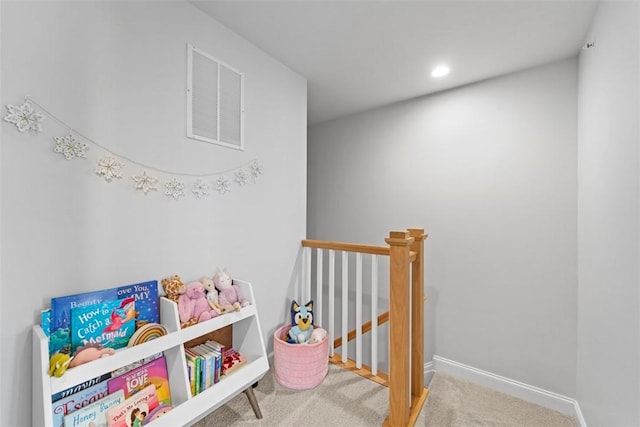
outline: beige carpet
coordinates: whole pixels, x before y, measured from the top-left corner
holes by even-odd
[[[388,389],[378,384],[336,366],[330,364],[328,374],[323,383],[311,390],[299,391],[284,388],[275,381],[272,374],[273,368],[269,371],[254,390],[263,415],[263,419],[256,419],[246,396],[241,394],[196,424],[197,427],[245,426],[293,426],[316,427],[346,426],[361,427],[381,426],[387,416]],[[423,421],[418,425],[423,425]]]
[[[423,412],[427,413],[425,427],[436,427],[501,426],[508,427],[577,427],[576,422],[571,418],[558,412],[522,400],[442,373],[435,373],[430,385],[430,394]]]
[[[331,364],[328,374],[323,383],[312,390],[301,391],[289,390],[279,385],[273,378],[271,371],[262,379],[254,390],[263,415],[263,419],[256,419],[246,396],[241,394],[196,424],[195,427],[252,426],[284,426],[329,427],[337,426],[362,427],[381,426],[388,414],[388,389]],[[485,388],[441,373],[436,373],[430,385],[430,394],[424,409],[415,426],[437,427],[488,426],[575,427],[576,423],[570,418],[559,413]]]

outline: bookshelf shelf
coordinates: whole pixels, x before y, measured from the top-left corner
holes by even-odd
[[[148,424],[154,427],[170,427],[191,425],[222,405],[261,379],[269,369],[268,360],[251,283],[234,279],[234,284],[238,285],[253,303],[237,312],[228,313],[184,329],[180,329],[177,305],[168,299],[160,297],[160,319],[169,334],[136,346],[119,350],[114,355],[102,358],[68,370],[62,377],[58,378],[48,376],[49,357],[48,339],[39,325],[33,325],[33,415],[32,424],[47,427],[60,427],[53,424],[51,396],[76,385],[153,355],[162,351],[166,359],[173,409],[162,417]],[[213,386],[196,396],[192,396],[188,376],[184,351],[186,342],[232,325],[232,340],[235,349],[247,357],[248,363]]]

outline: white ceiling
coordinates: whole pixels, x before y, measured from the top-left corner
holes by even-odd
[[[190,0],[192,4],[303,76],[308,80],[308,123],[312,125],[361,111],[539,65],[576,55],[584,44],[596,2],[584,0],[562,1],[530,1],[516,0],[494,1],[473,0],[465,1],[306,1],[214,1]],[[448,76],[437,80],[429,75],[431,68],[440,63],[448,64],[452,71]]]

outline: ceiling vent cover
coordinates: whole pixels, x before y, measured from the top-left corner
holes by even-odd
[[[191,45],[188,45],[187,110],[187,136],[194,139],[238,149],[243,151],[243,115],[244,111],[243,98],[243,74],[237,70],[225,64],[206,53]]]

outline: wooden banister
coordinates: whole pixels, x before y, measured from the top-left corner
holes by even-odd
[[[302,246],[307,247],[321,249],[327,249],[339,251],[360,253],[376,255],[389,256],[390,247],[384,246],[351,243],[327,241],[306,239],[302,241]],[[414,251],[410,251],[410,260],[413,261],[418,254]]]
[[[315,248],[335,250],[349,252],[356,252],[379,255],[389,255],[389,247],[383,246],[361,244],[338,242],[315,240],[308,240],[302,240],[302,246]]]
[[[423,304],[426,299],[424,295],[424,241],[428,238],[423,229],[409,229],[405,231],[391,231],[385,240],[389,247],[383,246],[314,240],[302,240],[302,247],[377,255],[389,256],[389,312],[378,315],[377,326],[389,322],[389,373],[372,374],[371,368],[347,358],[346,363],[337,352],[330,358],[331,362],[385,385],[389,387],[389,415],[383,425],[390,427],[405,427],[415,425],[429,392],[424,386],[423,374],[424,352],[424,319]],[[345,334],[347,343],[355,338],[359,332],[356,328],[347,333],[345,328],[342,336],[334,340],[333,348],[342,347]],[[360,326],[360,332],[364,333],[372,331],[372,321],[368,321]],[[343,254],[343,264],[347,255]]]

